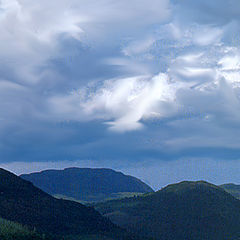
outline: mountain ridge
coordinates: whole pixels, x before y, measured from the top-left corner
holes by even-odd
[[[153,192],[153,189],[139,179],[132,176],[123,174],[122,172],[116,171],[112,169],[106,168],[79,168],[75,167],[71,168],[66,168],[62,170],[56,170],[52,169],[28,174],[23,174],[19,176],[26,180],[30,181],[36,186],[48,193],[52,195],[61,195],[78,200],[87,201],[102,201],[110,197],[114,197],[114,194],[121,193],[140,193]]]

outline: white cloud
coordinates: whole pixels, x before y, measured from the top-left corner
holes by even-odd
[[[155,39],[151,37],[146,37],[148,38],[138,41],[131,42],[123,49],[123,53],[127,56],[134,56],[138,54],[145,53],[152,45],[155,41]]]
[[[142,127],[140,121],[151,116],[165,117],[172,113],[174,107],[167,110],[163,105],[166,103],[174,105],[176,91],[184,85],[170,82],[166,74],[162,73],[153,77],[149,76],[134,77],[130,78],[113,80],[106,81],[103,87],[98,89],[96,92],[91,93],[91,87],[88,93],[85,92],[85,98],[81,97],[84,92],[76,92],[68,96],[55,98],[51,99],[52,105],[53,103],[52,109],[58,109],[56,113],[62,115],[63,118],[68,118],[69,114],[79,120],[84,120],[84,118],[97,119],[103,119],[110,125],[112,130],[119,131],[134,130]],[[113,122],[108,120],[113,119]]]
[[[212,28],[207,25],[204,29],[204,25],[190,24],[187,29],[178,28],[183,35],[185,40],[185,48],[178,44],[178,40],[175,35],[166,35],[170,43],[165,45],[166,50],[172,51],[172,47],[176,53],[168,63],[168,68],[166,72],[155,75],[126,78],[113,79],[104,81],[103,84],[97,87],[90,87],[83,90],[76,91],[69,95],[63,96],[53,97],[50,101],[56,114],[64,119],[69,118],[82,121],[92,119],[101,119],[107,123],[112,130],[120,132],[139,129],[143,127],[142,122],[152,118],[162,118],[172,116],[178,116],[179,112],[175,109],[180,105],[187,108],[189,106],[197,112],[201,109],[204,116],[211,115],[216,116],[225,111],[227,115],[231,113],[232,120],[235,121],[239,114],[232,114],[237,109],[232,107],[233,101],[229,95],[234,94],[234,106],[238,106],[236,93],[223,91],[224,87],[223,81],[227,81],[229,89],[234,88],[239,80],[239,63],[238,50],[230,47],[219,38],[225,34],[224,29],[216,28]],[[131,42],[128,46],[124,48],[124,53],[132,59],[135,55],[143,54],[149,50],[160,37],[156,36],[154,38],[137,42]],[[123,59],[109,59],[108,64],[128,65],[132,67],[134,60],[129,61]],[[224,110],[219,111],[216,107],[215,103],[211,102],[217,95],[225,100]],[[207,98],[210,102],[206,106],[206,100],[202,101],[201,98]],[[136,65],[140,74],[142,70],[140,65]],[[156,44],[153,50],[159,51]],[[197,33],[204,36],[198,38],[197,39]],[[172,45],[172,40],[177,42]],[[183,92],[186,96],[182,97]]]
[[[26,112],[29,106],[24,99],[28,99],[31,104],[31,109],[37,119],[53,120],[46,115],[47,109],[48,95],[57,97],[59,92],[63,93],[76,86],[88,85],[88,79],[79,79],[79,81],[69,82],[68,76],[61,76],[62,67],[55,67],[51,60],[64,59],[64,65],[71,59],[72,55],[83,61],[85,52],[78,46],[74,48],[74,43],[66,41],[74,39],[89,49],[88,55],[92,54],[91,50],[96,54],[94,61],[99,65],[106,65],[109,58],[107,58],[109,49],[114,49],[126,37],[134,38],[145,31],[148,26],[165,20],[169,15],[169,4],[168,0],[163,0],[159,1],[153,0],[151,5],[146,0],[136,1],[116,1],[102,0],[98,1],[86,0],[37,1],[21,0],[0,0],[0,7],[0,78],[4,79],[0,85],[0,100],[3,104],[0,104],[0,117],[5,119],[15,117],[15,119],[21,118],[18,110],[9,115],[9,108],[16,109],[16,105],[20,112]],[[10,93],[15,85],[26,89],[23,91],[19,91],[14,95]],[[139,68],[139,63],[131,63],[131,71],[137,72]],[[123,66],[129,65],[129,59],[123,59]],[[72,106],[76,113],[75,115],[79,115],[79,110]],[[85,69],[88,74],[92,71],[91,66],[89,66],[89,70]],[[115,62],[120,57],[114,55]],[[69,53],[69,48],[73,48],[72,53]],[[79,66],[74,61],[75,69]],[[120,48],[117,54],[122,55]],[[73,115],[68,118],[74,119]],[[142,63],[142,70],[145,66]],[[57,104],[60,106],[61,102]]]
[[[43,65],[46,61],[57,53],[57,37],[61,34],[66,34],[72,37],[78,38],[81,32],[81,28],[77,25],[81,22],[81,17],[72,14],[63,2],[58,3],[57,5],[46,1],[41,1],[41,3],[24,0],[20,1],[14,0],[2,0],[0,3],[1,10],[0,17],[0,39],[1,43],[0,48],[0,60],[4,66],[15,73],[19,80],[28,84],[35,83],[39,80],[35,70]]]
[[[193,39],[194,43],[201,46],[210,45],[210,44],[213,45],[220,44],[223,33],[223,30],[220,28],[216,28],[202,25],[204,26],[199,27],[201,28],[196,28],[195,33],[194,31]]]
[[[227,55],[229,56],[224,56],[223,58],[219,60],[218,64],[221,65],[222,69],[222,70],[226,71],[229,70],[231,71],[236,70],[240,70],[240,57],[239,55]],[[235,50],[235,54],[236,54],[237,50],[236,48]]]
[[[41,67],[49,59],[62,54],[58,52],[59,37],[65,34],[69,37],[75,38],[83,42],[97,44],[98,40],[94,39],[99,37],[99,41],[105,35],[104,39],[108,38],[112,41],[117,28],[121,28],[122,34],[128,34],[132,32],[137,25],[140,30],[144,26],[160,21],[166,18],[168,14],[168,0],[154,1],[149,5],[145,0],[140,2],[132,1],[131,3],[104,0],[98,1],[87,1],[83,0],[79,1],[74,0],[68,1],[64,0],[60,1],[47,1],[45,0],[40,2],[24,0],[2,0],[0,3],[1,10],[0,15],[1,20],[0,25],[0,39],[1,43],[0,48],[0,59],[2,63],[17,73],[23,81],[31,81],[35,82],[38,78],[34,72],[34,68]],[[131,24],[125,25],[125,21],[134,25],[130,28]]]

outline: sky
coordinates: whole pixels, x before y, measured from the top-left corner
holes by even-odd
[[[206,180],[217,184],[232,182],[240,184],[239,170],[240,164],[240,5],[239,0],[180,0],[97,0],[43,0],[39,1],[21,0],[0,0],[0,166],[19,174],[51,168],[80,167],[109,167],[138,177],[156,189],[181,180]]]

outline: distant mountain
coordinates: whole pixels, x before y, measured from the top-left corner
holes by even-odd
[[[139,197],[114,200],[96,204],[96,209],[120,226],[125,228],[132,232],[145,236],[152,237],[157,240],[235,240],[240,239],[240,201],[235,198],[221,188],[203,181],[197,182],[183,182],[176,184],[170,185],[157,192],[143,195]]]
[[[235,197],[239,199],[240,199],[240,185],[232,184],[234,183],[230,183],[228,184],[224,184],[219,186],[229,193]]]
[[[108,169],[75,168],[67,168],[63,170],[49,170],[28,174],[21,175],[20,177],[33,183],[35,186],[52,195],[56,195],[70,198],[83,201],[102,201],[111,198],[117,198],[120,196],[127,196],[132,193],[136,194],[141,193],[153,192],[153,190],[147,185],[138,179],[134,177],[125,175],[123,173]]]
[[[12,221],[17,222],[35,229],[39,232],[48,233],[56,235],[86,235],[95,234],[109,236],[117,235],[119,239],[130,239],[125,237],[125,233],[106,218],[103,217],[91,207],[87,207],[79,203],[65,200],[56,199],[43,191],[33,186],[33,184],[5,170],[0,168],[0,217]]]

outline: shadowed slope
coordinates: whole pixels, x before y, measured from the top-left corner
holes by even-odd
[[[97,234],[99,233],[104,234],[119,233],[120,236],[122,231],[107,219],[103,217],[91,207],[87,207],[79,203],[65,200],[60,200],[56,199],[39,189],[33,186],[33,184],[3,169],[0,169],[0,217],[35,228],[39,231],[55,234],[65,235],[72,234],[70,235],[79,234]]]

